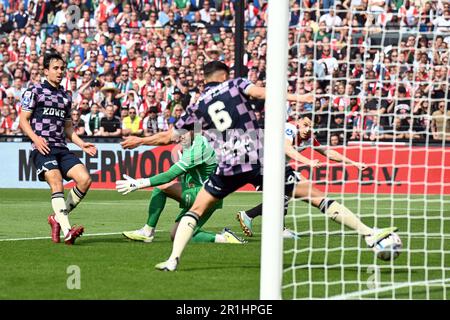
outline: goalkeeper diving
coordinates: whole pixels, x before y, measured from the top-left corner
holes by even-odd
[[[116,181],[116,190],[124,195],[141,188],[154,187],[151,197],[149,206],[147,223],[139,230],[122,232],[124,236],[132,240],[145,242],[148,243],[153,241],[158,221],[166,203],[167,197],[174,199],[180,204],[181,211],[175,220],[174,226],[171,232],[171,237],[173,241],[180,220],[191,207],[204,183],[215,170],[217,166],[216,155],[206,138],[199,134],[195,135],[193,131],[188,131],[183,134],[174,130],[171,137],[172,142],[180,142],[183,151],[180,159],[165,172],[159,174],[149,178],[134,179],[124,174],[125,180],[120,180]],[[218,234],[202,230],[201,228],[211,216],[216,209],[221,209],[224,201],[221,200],[205,213],[199,221],[192,238],[192,242],[206,242],[242,244],[246,242],[227,228],[224,228],[222,232]],[[179,177],[182,177],[181,181],[162,187]]]
[[[371,228],[366,225],[349,209],[335,200],[327,197],[326,194],[314,187],[311,181],[310,181],[297,172],[298,181],[293,191],[292,195],[286,195],[288,199],[292,197],[305,201],[317,208],[331,219],[356,231],[359,235],[363,236],[368,246],[371,247],[397,230],[396,226],[382,229]],[[322,146],[312,135],[313,122],[311,113],[304,113],[299,115],[296,120],[286,123],[285,134],[285,151],[288,162],[291,159],[298,163],[302,163],[314,168],[323,165],[317,160],[312,160],[303,156],[300,152],[309,147],[331,160],[351,165],[361,170],[367,169],[367,164],[354,161],[348,158],[336,151]],[[250,237],[253,235],[252,220],[256,217],[262,215],[262,203],[257,206],[247,211],[238,211],[237,218],[245,234]],[[298,238],[298,234],[292,233],[291,238]],[[286,204],[284,214],[287,215],[287,206]],[[285,234],[283,238],[288,238]]]

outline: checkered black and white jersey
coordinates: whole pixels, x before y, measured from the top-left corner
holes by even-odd
[[[55,88],[46,81],[41,84],[36,84],[29,88],[23,93],[21,103],[22,111],[33,113],[30,119],[31,127],[36,134],[46,139],[50,147],[66,147],[65,131],[64,130],[66,121],[70,120],[70,112],[72,105],[72,101],[71,96],[61,87]],[[35,148],[33,143],[33,149]]]
[[[175,124],[175,128],[193,130],[197,123],[215,150],[218,161],[218,166],[215,174],[229,176],[254,170],[261,167],[262,148],[261,133],[253,110],[248,101],[248,90],[254,84],[241,77],[221,83],[207,83],[204,93],[200,97],[196,105],[189,106],[184,114]]]

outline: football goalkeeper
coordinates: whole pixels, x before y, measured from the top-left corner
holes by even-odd
[[[181,135],[175,131],[171,140],[175,141],[179,140],[183,149],[183,153],[179,161],[174,164],[165,172],[149,178],[134,179],[124,175],[125,180],[118,180],[116,183],[116,190],[124,195],[141,188],[154,187],[163,185],[175,180],[177,177],[182,176],[182,182],[172,184],[168,187],[154,188],[152,194],[149,206],[147,223],[139,230],[123,232],[124,236],[133,240],[147,242],[152,242],[154,238],[156,228],[159,218],[165,207],[167,196],[177,201],[182,209],[176,219],[171,235],[173,241],[180,220],[191,207],[195,199],[203,184],[214,171],[217,165],[215,152],[209,144],[206,138],[201,135],[194,136],[193,131],[189,131]],[[229,228],[224,228],[221,234],[204,231],[201,228],[210,217],[215,210],[222,207],[223,201],[219,201],[216,205],[209,210],[200,220],[194,232],[192,240],[194,242],[232,243],[241,244],[247,242],[236,236]]]
[[[343,205],[336,201],[328,197],[322,192],[313,186],[312,182],[298,174],[299,180],[293,192],[292,197],[308,202],[313,206],[319,209],[331,219],[354,230],[364,238],[368,246],[371,247],[378,242],[397,230],[396,226],[382,229],[370,228],[361,221],[356,215]],[[298,163],[306,164],[313,168],[322,166],[318,160],[310,160],[299,153],[308,147],[313,147],[315,150],[329,159],[338,162],[342,162],[353,166],[361,170],[367,169],[367,164],[354,161],[333,150],[325,148],[312,136],[311,132],[313,127],[312,114],[308,113],[301,113],[296,121],[286,123],[285,136],[285,152],[288,159],[294,160]],[[236,216],[244,233],[250,237],[253,235],[252,224],[254,218],[258,216],[262,215],[262,203],[257,206],[247,211],[239,211]],[[291,238],[297,238],[298,234],[293,233]],[[285,229],[284,233],[293,231]],[[284,214],[286,215],[287,211],[286,205]],[[289,238],[285,234],[283,238]]]

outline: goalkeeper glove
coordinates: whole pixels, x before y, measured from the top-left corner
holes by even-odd
[[[126,180],[120,180],[116,181],[116,190],[124,195],[125,195],[138,189],[149,187],[151,185],[149,179],[142,178],[140,179],[134,179],[125,174],[123,174],[123,178]]]

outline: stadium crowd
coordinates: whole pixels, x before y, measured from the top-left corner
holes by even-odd
[[[61,85],[71,93],[73,102],[72,121],[79,135],[110,137],[130,135],[148,136],[171,127],[189,104],[195,103],[204,87],[203,66],[207,61],[220,60],[233,68],[235,64],[234,53],[235,0],[147,0],[117,1],[109,0],[31,1],[0,0],[0,135],[22,135],[18,123],[21,94],[26,87],[43,79],[43,54],[52,48],[60,52],[67,61],[67,71]],[[440,0],[293,0],[290,7],[288,92],[316,93],[315,104],[290,103],[287,107],[288,116],[294,117],[297,112],[315,111],[316,135],[334,146],[351,140],[410,139],[450,140],[449,76],[450,14],[449,1]],[[248,80],[263,86],[266,78],[267,0],[245,1],[245,46],[244,63]],[[255,113],[262,126],[264,122],[264,101],[254,101]]]

